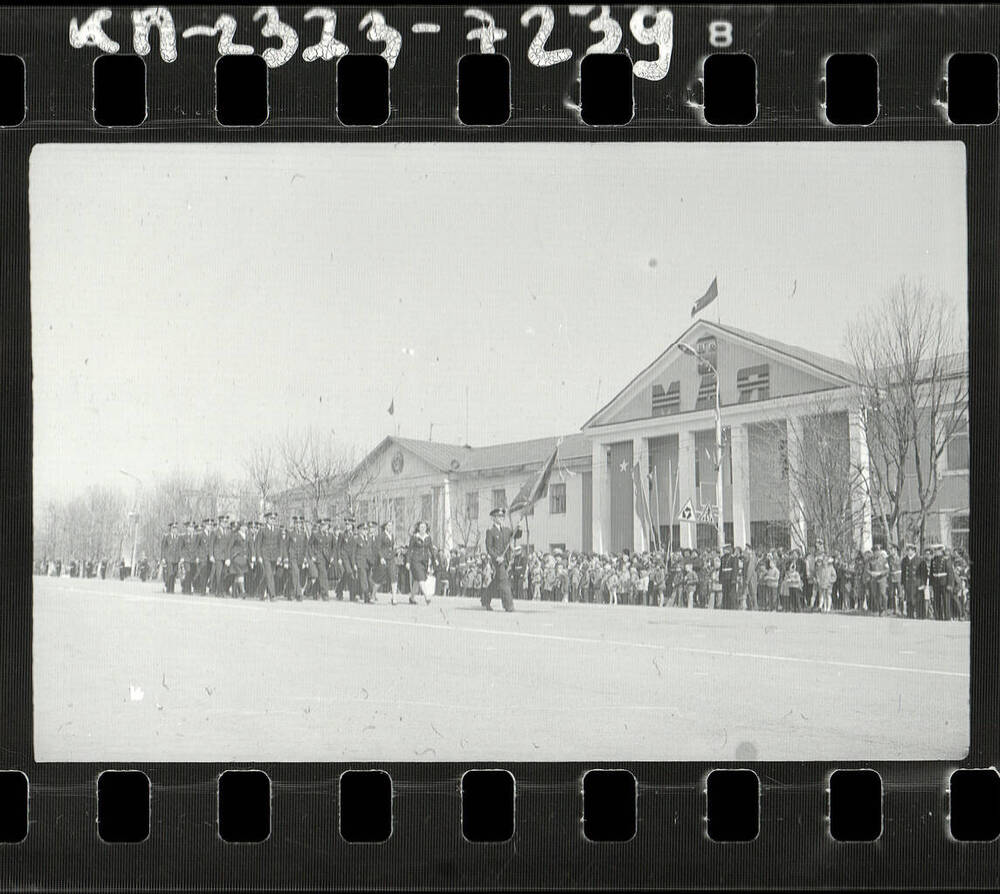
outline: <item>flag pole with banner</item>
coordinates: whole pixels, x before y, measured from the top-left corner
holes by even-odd
[[[508,507],[509,514],[516,512],[520,513],[520,521],[524,521],[526,512],[543,496],[547,488],[555,464],[562,438],[560,438],[552,452],[540,470],[525,481]]]

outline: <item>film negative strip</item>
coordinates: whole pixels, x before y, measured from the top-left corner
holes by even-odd
[[[996,886],[1000,827],[996,462],[997,147],[999,11],[974,6],[525,6],[182,6],[0,10],[4,462],[3,595],[0,604],[0,882],[4,889],[371,888],[903,888]]]

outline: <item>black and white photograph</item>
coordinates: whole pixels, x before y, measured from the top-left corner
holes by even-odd
[[[966,158],[962,142],[632,143],[39,143],[29,165],[33,473],[32,685],[36,761],[918,761],[963,759],[970,745],[970,492]]]

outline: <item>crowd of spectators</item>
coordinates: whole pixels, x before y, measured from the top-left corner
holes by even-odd
[[[597,604],[793,612],[845,612],[944,620],[968,619],[970,567],[966,553],[933,543],[921,552],[909,544],[901,551],[877,547],[851,555],[821,549],[759,549],[747,548],[660,550],[642,553],[594,554],[556,550],[541,552],[530,546],[516,549],[510,570],[514,599]],[[486,554],[475,549],[433,550],[437,594],[478,598],[492,581],[492,566]],[[123,579],[130,577],[132,569],[122,561],[42,559],[34,564],[35,575]],[[399,593],[410,591],[404,550],[397,550]],[[137,564],[136,577],[155,580],[158,571],[143,558]]]
[[[556,550],[549,552],[518,549],[510,573],[516,599],[619,605],[797,612],[849,612],[917,618],[960,619],[968,617],[969,563],[965,553],[935,543],[921,552],[909,545],[901,552],[877,547],[849,556],[837,551],[786,549],[756,550],[751,548],[691,549],[598,555]],[[491,566],[484,553],[455,550],[438,556],[439,592],[476,597],[491,583]]]

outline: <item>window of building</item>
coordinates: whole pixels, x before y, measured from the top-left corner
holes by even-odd
[[[421,511],[419,521],[425,521],[430,527],[432,511],[432,498],[430,494],[425,494],[421,496]]]
[[[666,389],[660,384],[654,384],[652,388],[652,403],[651,412],[653,417],[671,415],[680,412],[680,380],[674,380]]]
[[[356,520],[360,523],[369,521],[369,502],[366,500],[359,500],[357,505]]]
[[[955,434],[949,440],[946,447],[946,465],[948,471],[968,471],[970,463],[969,435],[967,430]]]
[[[506,491],[502,488],[498,489],[493,489],[492,494],[492,509],[502,508],[507,509]]]
[[[466,501],[465,514],[467,520],[477,520],[479,517],[480,504],[479,506],[479,492],[478,491],[470,491],[466,493]]]
[[[737,379],[738,402],[742,403],[754,401],[765,400],[769,399],[769,364],[756,365],[738,370]]]
[[[566,551],[566,543],[549,543],[549,552],[553,552],[557,550]]]
[[[550,506],[549,510],[550,514],[565,514],[567,510],[566,507],[566,487],[565,483],[552,483],[549,487],[549,500]]]
[[[950,537],[952,549],[960,549],[967,553],[969,549],[969,515],[965,513],[952,515],[950,519]]]

